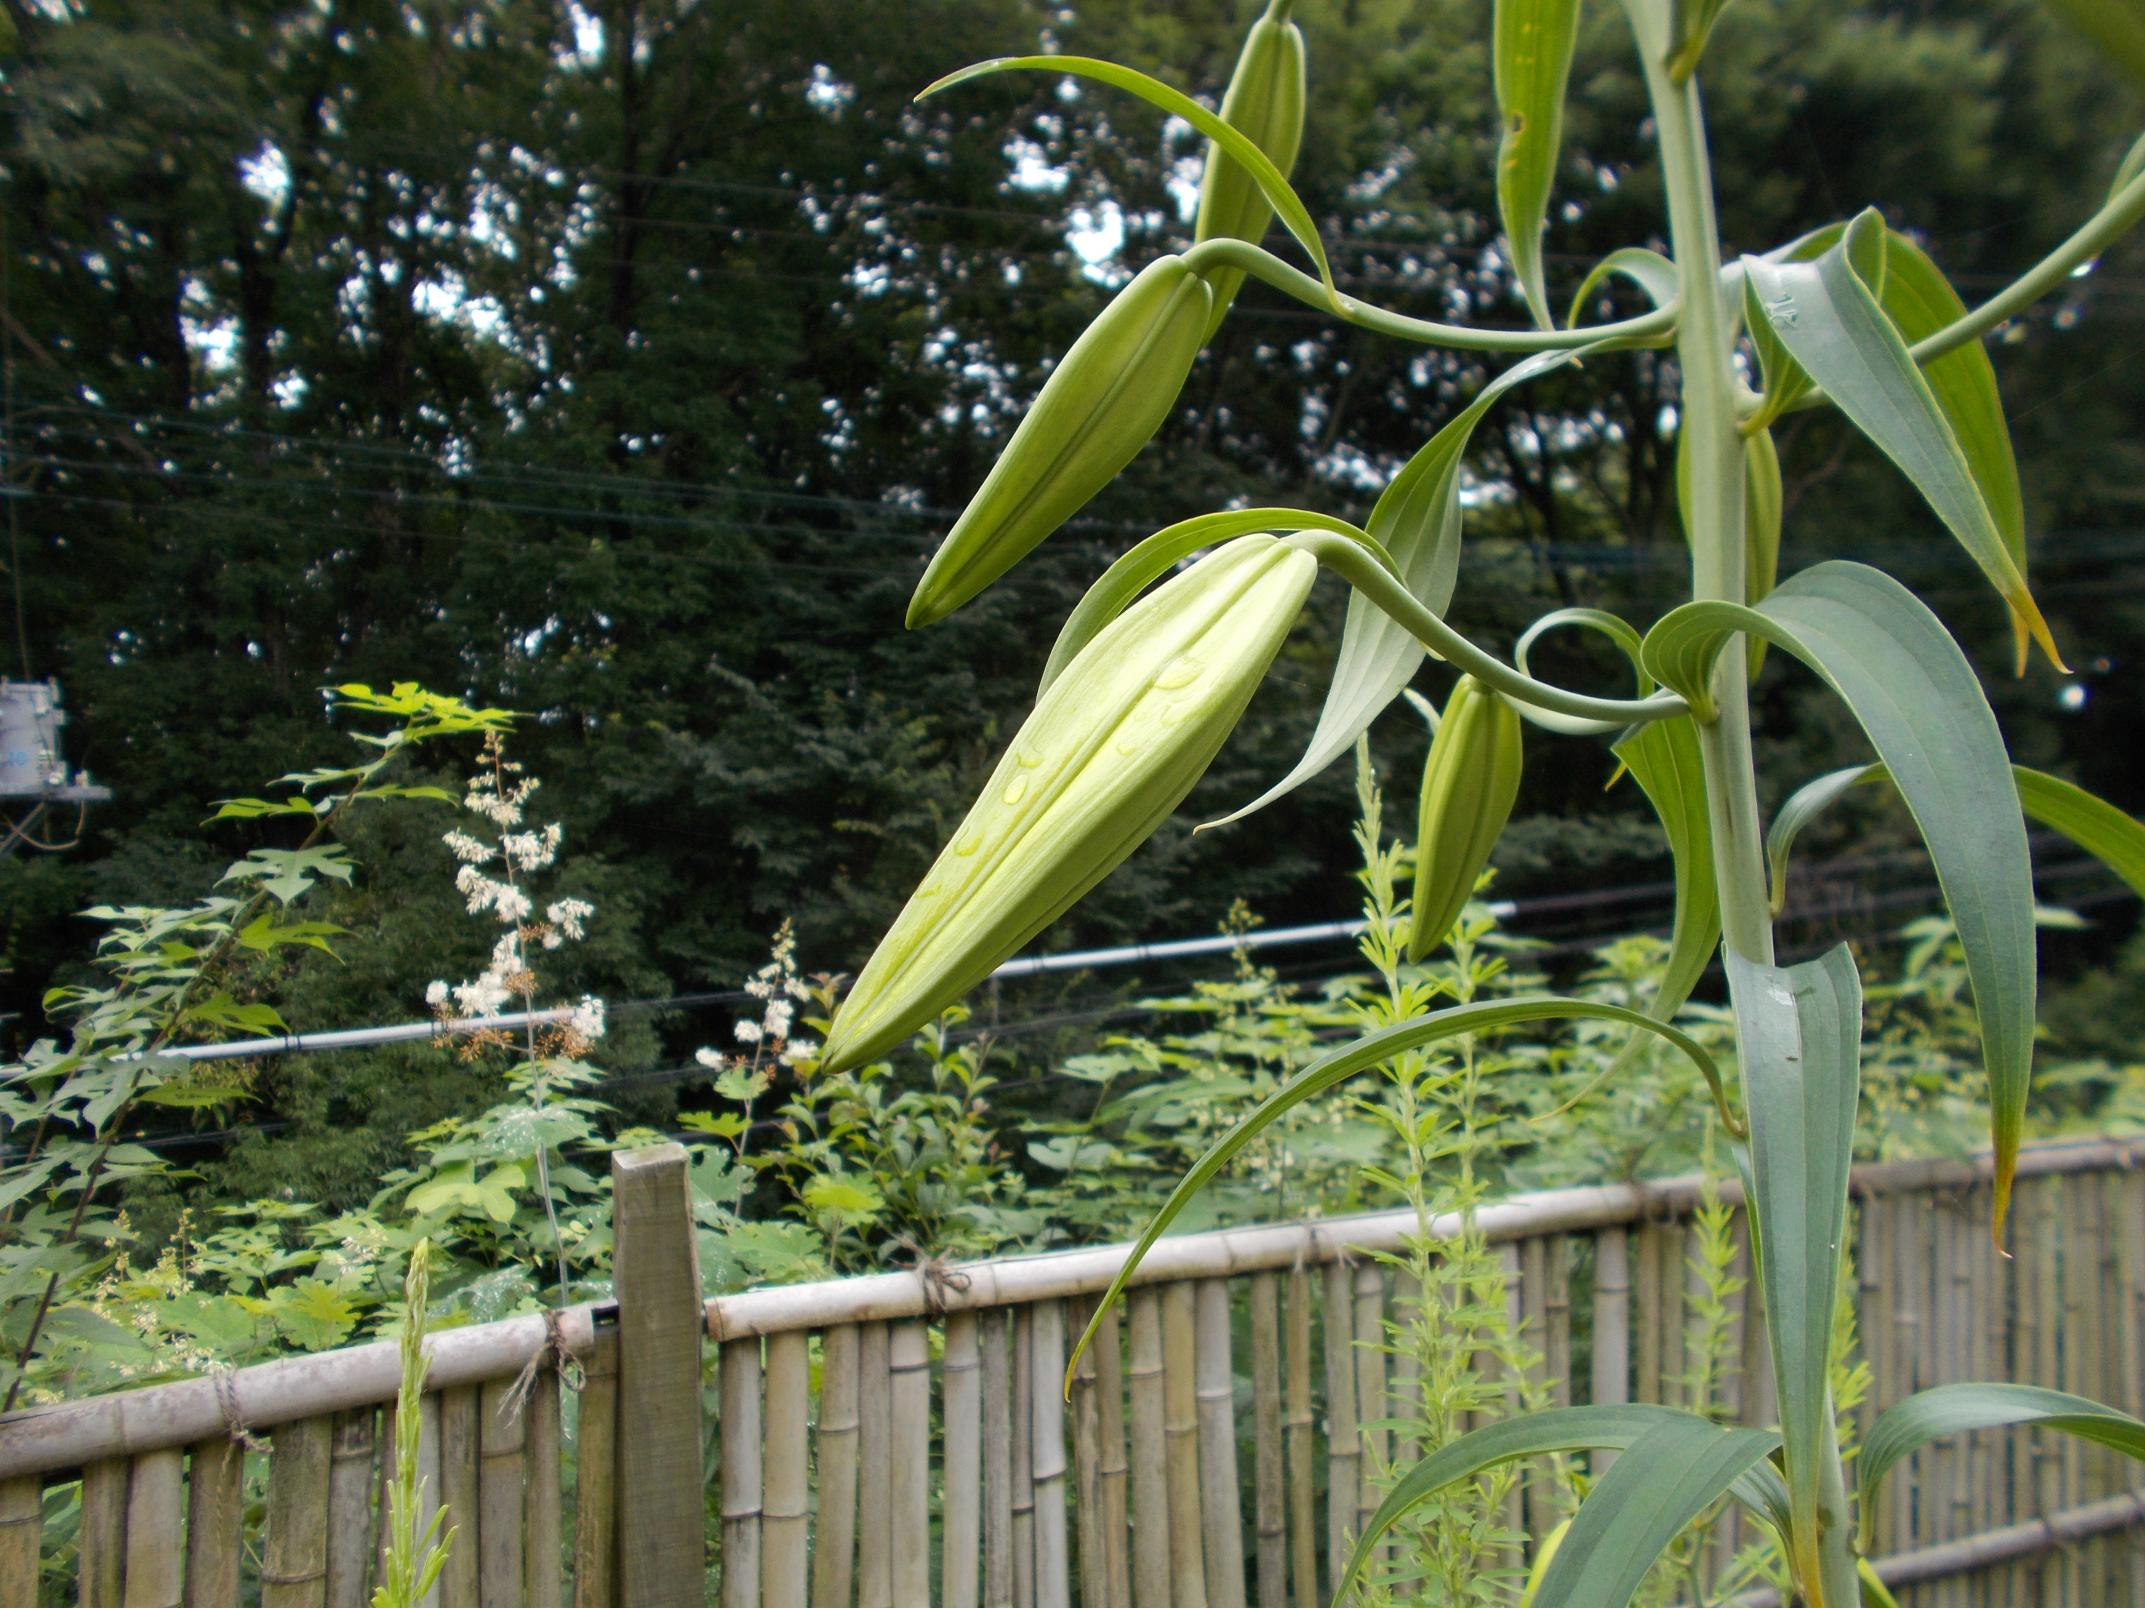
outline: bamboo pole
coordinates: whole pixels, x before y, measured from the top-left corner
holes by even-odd
[[[182,1587],[182,1526],[184,1453],[176,1448],[143,1454],[132,1462],[127,1493],[124,1596],[125,1608],[180,1608]]]
[[[42,1499],[41,1482],[32,1476],[0,1482],[0,1608],[37,1608],[41,1549]]]
[[[447,1527],[459,1530],[441,1577],[438,1595],[442,1608],[477,1608],[479,1597],[479,1470],[481,1461],[478,1424],[480,1387],[459,1386],[439,1393],[439,1464],[435,1496],[448,1511]],[[392,1439],[387,1442],[386,1458],[392,1459]]]
[[[1349,1268],[1334,1262],[1325,1268],[1322,1319],[1323,1349],[1326,1374],[1327,1510],[1328,1581],[1337,1584],[1350,1556],[1355,1517],[1353,1507],[1362,1453],[1356,1411],[1352,1282]]]
[[[1092,1345],[1083,1352],[1075,1365],[1071,1394],[1075,1481],[1074,1504],[1075,1542],[1083,1608],[1111,1608],[1104,1527],[1101,1406],[1098,1400],[1099,1348]],[[1075,1331],[1084,1330],[1092,1304],[1076,1302],[1069,1316]]]
[[[1357,1419],[1362,1453],[1357,1466],[1356,1510],[1351,1533],[1361,1536],[1384,1497],[1379,1479],[1389,1460],[1389,1435],[1378,1422],[1386,1413],[1385,1369],[1384,1278],[1382,1265],[1367,1260],[1357,1266],[1354,1276],[1353,1350],[1355,1363]],[[1373,1568],[1381,1568],[1391,1560],[1391,1545],[1381,1544],[1376,1553]]]
[[[944,1507],[940,1598],[946,1608],[978,1608],[981,1553],[982,1493],[981,1352],[978,1337],[979,1320],[973,1312],[949,1316],[944,1331],[943,1382],[943,1459]]]
[[[327,1608],[364,1608],[369,1601],[370,1574],[374,1551],[372,1545],[376,1409],[364,1406],[335,1415],[330,1448]]]
[[[79,1608],[122,1608],[122,1595],[129,1466],[124,1459],[106,1459],[83,1468],[77,1538],[77,1583]],[[291,1444],[295,1447],[304,1435],[294,1432]],[[271,1546],[277,1544],[272,1532]]]
[[[2060,1360],[2062,1387],[2077,1395],[2094,1396],[2093,1360],[2096,1337],[2090,1332],[2094,1319],[2092,1292],[2097,1271],[2093,1227],[2078,1179],[2067,1178],[2051,1186],[2060,1220],[2064,1326]],[[2091,1494],[2081,1440],[2066,1434],[2060,1440],[2062,1467],[2062,1503],[2066,1508],[2082,1505]],[[2085,1603],[2089,1573],[2080,1549],[2067,1549],[2062,1562],[2069,1602]]]
[[[1199,1468],[1196,1360],[1195,1291],[1189,1283],[1168,1285],[1162,1292],[1163,1343],[1169,1527],[1171,1542],[1173,1600],[1178,1608],[1207,1608]],[[1214,1608],[1234,1608],[1234,1604],[1217,1604]]]
[[[1638,1402],[1656,1404],[1663,1401],[1661,1386],[1662,1330],[1661,1326],[1662,1238],[1660,1224],[1646,1223],[1636,1231],[1635,1290],[1637,1352],[1636,1356],[1634,1397]]]
[[[910,1321],[892,1325],[889,1336],[889,1389],[892,1467],[890,1490],[891,1586],[896,1604],[927,1603],[930,1597],[931,1486],[930,1443],[931,1405],[928,1338],[923,1323]]]
[[[1519,1289],[1522,1334],[1530,1348],[1530,1380],[1538,1399],[1548,1399],[1551,1386],[1547,1358],[1548,1315],[1547,1306],[1547,1241],[1537,1236],[1518,1245],[1520,1264]],[[1526,1532],[1532,1547],[1539,1545],[1556,1522],[1552,1516],[1554,1496],[1550,1478],[1540,1459],[1529,1459],[1520,1473]]]
[[[1852,1230],[1856,1245],[1854,1298],[1861,1354],[1870,1371],[1869,1389],[1856,1415],[1857,1437],[1864,1440],[1880,1406],[1884,1383],[1879,1368],[1878,1334],[1873,1319],[1879,1303],[1882,1286],[1881,1237],[1878,1212],[1869,1201],[1855,1204]]]
[[[1287,1274],[1286,1371],[1285,1398],[1289,1487],[1288,1500],[1291,1575],[1295,1608],[1319,1608],[1315,1503],[1314,1426],[1311,1392],[1311,1283],[1307,1270],[1299,1266]]]
[[[762,1598],[769,1608],[807,1608],[809,1572],[809,1422],[810,1418],[809,1335],[795,1331],[768,1338],[765,1363],[764,1402],[765,1485],[763,1493],[762,1562]]]
[[[239,1568],[243,1511],[243,1446],[226,1436],[197,1442],[189,1453],[185,1608],[226,1608],[239,1600]]]
[[[2031,1381],[2056,1388],[2060,1383],[2060,1213],[2055,1190],[2038,1180],[2031,1187],[2035,1244],[2034,1293],[2032,1297],[2037,1323]],[[2046,1517],[2062,1510],[2061,1455],[2050,1431],[2037,1428],[2032,1432],[2033,1484],[2036,1516]],[[2062,1588],[2061,1560],[2044,1554],[2035,1561],[2034,1588],[2038,1601],[2054,1601]]]
[[[1662,1345],[1663,1404],[1672,1406],[1684,1403],[1683,1376],[1688,1368],[1687,1348],[1688,1296],[1692,1272],[1687,1260],[1689,1237],[1684,1221],[1672,1220],[1661,1226],[1663,1272],[1659,1323]]]
[[[719,1409],[722,1608],[758,1608],[761,1580],[761,1522],[764,1498],[761,1368],[761,1342],[756,1338],[723,1342],[720,1354],[720,1402]]]
[[[1152,1288],[1136,1290],[1128,1297],[1128,1391],[1130,1403],[1132,1566],[1134,1598],[1140,1608],[1170,1608],[1173,1577],[1167,1476],[1166,1391],[1160,1293]]]
[[[821,1383],[818,1429],[818,1530],[813,1555],[812,1608],[850,1608],[855,1571],[860,1420],[859,1399],[859,1330],[851,1325],[828,1330],[822,1338]]]
[[[1017,1308],[1012,1315],[1013,1363],[1011,1394],[1012,1428],[1011,1434],[1012,1550],[1013,1599],[1018,1608],[1033,1608],[1035,1600],[1035,1545],[1033,1408],[1034,1389],[1032,1309]]]
[[[524,1518],[526,1533],[526,1608],[563,1608],[562,1482],[563,1464],[560,1382],[557,1367],[540,1365],[526,1401],[527,1469]]]
[[[1941,1196],[1932,1191],[1926,1198],[1928,1232],[1926,1261],[1919,1271],[1918,1286],[1926,1291],[1922,1334],[1925,1361],[1924,1388],[1956,1378],[1951,1368],[1952,1321],[1948,1306],[1951,1261],[1957,1219]],[[1916,1542],[1925,1546],[1951,1540],[1950,1501],[1959,1444],[1957,1435],[1942,1435],[1927,1445],[1916,1495],[1917,1519]],[[1946,1581],[1931,1592],[1933,1608],[1956,1608],[1950,1599],[1953,1582]]]
[[[1124,1608],[1133,1601],[1128,1533],[1128,1465],[1126,1459],[1124,1362],[1120,1344],[1118,1308],[1114,1303],[1104,1316],[1092,1348],[1096,1361],[1096,1381],[1100,1404],[1100,1482],[1102,1507],[1104,1600],[1112,1608]]]
[[[1990,1245],[1991,1201],[1989,1190],[1977,1185],[1966,1193],[1965,1239],[1968,1255],[1968,1278],[1962,1318],[1966,1331],[1966,1378],[1986,1381],[2003,1376],[1992,1364],[1992,1324],[1990,1314],[1999,1294],[1993,1279],[1997,1259]],[[1984,1431],[1971,1437],[1969,1481],[1972,1502],[1962,1534],[1978,1534],[1995,1526],[1994,1493],[1997,1435]],[[1987,1602],[1989,1582],[1985,1577],[1975,1595],[1976,1606]]]
[[[1572,1372],[1573,1345],[1570,1288],[1570,1237],[1560,1234],[1550,1237],[1545,1244],[1544,1356],[1552,1402],[1559,1408],[1573,1403]]]
[[[1258,1608],[1287,1608],[1287,1535],[1284,1491],[1279,1289],[1276,1274],[1261,1273],[1251,1276],[1249,1297],[1254,1443],[1254,1501]]]
[[[2117,1308],[2114,1325],[2119,1343],[2122,1386],[2121,1406],[2134,1416],[2145,1411],[2145,1171],[2110,1174],[2120,1232],[2120,1267]],[[2145,1527],[2131,1529],[2127,1534],[2126,1563],[2129,1576],[2126,1599],[2131,1608],[2145,1608]]]
[[[617,1574],[618,1356],[618,1331],[614,1321],[599,1327],[577,1402],[573,1608],[618,1608]],[[450,1504],[453,1500],[454,1464],[445,1467]],[[447,1443],[445,1428],[450,1421],[443,1409],[443,1454]],[[464,1603],[449,1603],[446,1608],[466,1608]],[[451,1407],[451,1396],[443,1398],[443,1408]]]
[[[1239,1472],[1237,1454],[1229,1285],[1216,1278],[1194,1285],[1194,1373],[1203,1550],[1208,1601],[1233,1608],[1246,1602]]]
[[[265,1554],[262,1569],[262,1608],[322,1608],[326,1601],[328,1498],[331,1428],[327,1419],[314,1418],[283,1425],[275,1433],[271,1459]]]
[[[526,1432],[525,1420],[511,1399],[513,1380],[486,1383],[479,1391],[478,1439],[479,1443],[478,1505],[479,1601],[481,1608],[519,1608],[527,1568],[524,1495]]]
[[[860,1326],[858,1348],[858,1443],[859,1457],[856,1585],[858,1608],[895,1608],[892,1592],[892,1445],[890,1338],[887,1324],[880,1322]]]
[[[1012,1391],[1010,1357],[1011,1313],[984,1316],[981,1330],[982,1366],[983,1501],[982,1534],[984,1608],[1011,1608],[1013,1601],[1012,1533]]]
[[[673,1143],[612,1155],[614,1278],[619,1304],[618,1511],[631,1520],[618,1526],[619,1596],[630,1608],[700,1608],[704,1600],[705,1545],[700,1396],[702,1328],[692,1320],[700,1299],[694,1223],[683,1148]]]
[[[1591,1402],[1596,1405],[1620,1405],[1629,1399],[1630,1361],[1630,1293],[1628,1237],[1622,1229],[1604,1229],[1596,1238],[1593,1265],[1593,1309]],[[1614,1461],[1614,1453],[1597,1451],[1591,1460],[1595,1478],[1601,1478]]]
[[[1067,1467],[1062,1385],[1065,1358],[1064,1307],[1061,1301],[1035,1303],[1030,1318],[1031,1425],[1034,1493],[1034,1600],[1038,1608],[1070,1608],[1070,1566],[1066,1481]]]
[[[1514,1243],[1496,1247],[1503,1290],[1506,1333],[1517,1338],[1522,1324],[1520,1247]],[[1525,1533],[1525,1491],[1519,1470],[1505,1470],[1505,1495],[1502,1518],[1505,1530],[1512,1538],[1512,1562],[1524,1563],[1527,1553],[1523,1540]],[[1504,1368],[1503,1411],[1506,1418],[1517,1414],[1521,1404],[1521,1393],[1525,1380],[1525,1365]],[[1418,1416],[1418,1403],[1410,1402],[1405,1409],[1411,1418]]]

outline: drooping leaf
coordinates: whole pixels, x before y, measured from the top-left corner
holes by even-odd
[[[1669,62],[1670,76],[1680,84],[1695,71],[1714,27],[1729,0],[1681,0],[1676,7],[1677,15],[1674,34],[1678,46]]]
[[[2140,896],[2145,898],[2145,824],[2074,784],[2035,769],[2019,766],[2013,768],[2022,806],[2029,817],[2058,832],[2102,862]]]
[[[1922,365],[1921,372],[1961,447],[1969,470],[2012,561],[2023,577],[2027,568],[2025,513],[2016,462],[1992,362],[1984,342],[1968,341]],[[1931,258],[1915,243],[1895,233],[1889,236],[1881,304],[1903,341],[1910,346],[1963,317],[1968,309]],[[2016,666],[2022,673],[2029,643],[2023,618],[2012,613]]]
[[[1646,1013],[1658,1020],[1669,1020],[1686,1003],[1718,948],[1722,927],[1702,760],[1694,720],[1685,715],[1637,727],[1616,743],[1612,749],[1645,793],[1660,820],[1671,851],[1675,891],[1669,955]],[[1610,1070],[1620,1071],[1634,1059],[1643,1041],[1635,1035]]]
[[[1509,390],[1600,347],[1594,345],[1576,352],[1548,352],[1523,360],[1491,381],[1410,460],[1385,488],[1366,523],[1369,536],[1391,554],[1410,593],[1435,614],[1442,616],[1456,588],[1463,525],[1459,494],[1462,463],[1473,432],[1491,406]],[[1249,804],[1211,824],[1220,825],[1245,818],[1296,789],[1345,753],[1409,682],[1426,658],[1426,648],[1402,625],[1360,593],[1352,591],[1328,695],[1303,758],[1286,776]]]
[[[1753,1218],[1759,1240],[1757,1262],[1765,1297],[1791,1503],[1790,1553],[1796,1575],[1810,1591],[1821,1578],[1817,1548],[1824,1523],[1845,1523],[1845,1514],[1821,1515],[1820,1460],[1828,1455],[1830,1346],[1838,1300],[1859,1079],[1861,989],[1853,962],[1844,943],[1818,960],[1784,969],[1754,962],[1730,950],[1726,957],[1748,1119]]]
[[[1314,1060],[1285,1085],[1268,1096],[1196,1162],[1145,1226],[1094,1312],[1069,1361],[1066,1379],[1069,1388],[1071,1369],[1150,1248],[1213,1176],[1276,1120],[1299,1105],[1350,1078],[1406,1052],[1461,1035],[1493,1031],[1523,1023],[1554,1019],[1620,1022],[1662,1036],[1689,1057],[1707,1081],[1725,1121],[1737,1126],[1718,1068],[1705,1048],[1679,1030],[1623,1006],[1552,995],[1522,995],[1447,1007],[1376,1031]]]
[[[2145,1460],[2145,1422],[2089,1399],[2042,1387],[2003,1383],[1955,1383],[1923,1391],[1889,1406],[1873,1423],[1857,1463],[1859,1514],[1864,1536],[1870,1534],[1883,1477],[1903,1459],[1935,1440],[1975,1430],[2030,1423],[2042,1425],[2115,1450],[2132,1460]]]
[[[1493,27],[1494,88],[1503,128],[1496,175],[1500,215],[1515,273],[1536,322],[1544,329],[1553,327],[1542,266],[1542,236],[1561,148],[1563,111],[1580,10],[1579,0],[1496,0]]]
[[[1913,360],[1900,333],[1848,257],[1844,241],[1809,263],[1743,259],[1755,303],[1772,335],[1864,434],[1900,467],[2054,663],[2062,664],[2052,637],[1956,432],[1930,383]]]
[[[1702,708],[1712,661],[1736,632],[1760,634],[1810,667],[1842,697],[1891,771],[1924,838],[1967,959],[1990,1088],[1996,1161],[1994,1230],[2001,1237],[2029,1087],[2036,990],[2035,938],[2030,860],[2017,789],[2002,738],[1976,677],[1940,621],[1898,582],[1867,566],[1834,560],[1803,571],[1754,608],[1722,602],[1687,603],[1659,621],[1645,640],[1645,661],[1654,675]]]
[[[1007,71],[1033,71],[1083,77],[1130,92],[1172,116],[1181,118],[1222,150],[1251,177],[1285,226],[1312,260],[1321,281],[1337,308],[1340,300],[1327,257],[1311,215],[1282,172],[1252,139],[1182,92],[1142,72],[1115,63],[1074,55],[1038,55],[985,60],[940,78],[918,94],[920,100],[980,77]]]
[[[1654,1425],[1630,1444],[1584,1498],[1535,1596],[1535,1608],[1625,1608],[1662,1552],[1689,1525],[1781,1444],[1778,1436],[1766,1431],[1718,1426],[1702,1418],[1679,1414]]]
[[[2103,863],[2139,895],[2145,898],[2145,824],[2074,784],[2027,766],[2012,766],[2024,816],[2059,833]],[[1883,764],[1849,767],[1813,779],[1783,803],[1767,836],[1767,853],[1771,867],[1774,911],[1784,906],[1786,873],[1794,842],[1807,824],[1858,783],[1889,780]]]
[[[1578,327],[1588,304],[1610,277],[1621,277],[1636,285],[1658,309],[1674,303],[1679,289],[1678,276],[1674,263],[1660,253],[1644,247],[1625,247],[1612,252],[1593,266],[1572,298],[1568,321],[1572,327]]]
[[[1039,697],[1098,633],[1125,610],[1147,587],[1175,570],[1183,561],[1204,549],[1245,534],[1321,530],[1361,537],[1364,533],[1346,520],[1310,510],[1272,507],[1208,513],[1184,520],[1149,535],[1113,562],[1082,597],[1062,626],[1038,686]]]
[[[2145,175],[2145,135],[2141,135],[2131,147],[2120,164],[2110,186],[2108,199],[2112,200],[2142,175]]]
[[[1770,1519],[1774,1509],[1759,1462],[1780,1442],[1776,1434],[1754,1430],[1723,1431],[1702,1418],[1678,1409],[1654,1405],[1624,1404],[1558,1408],[1506,1418],[1465,1434],[1415,1465],[1393,1487],[1357,1538],[1355,1551],[1334,1592],[1334,1601],[1344,1601],[1378,1544],[1406,1514],[1447,1487],[1505,1463],[1532,1456],[1596,1449],[1626,1453],[1653,1433],[1685,1426],[1719,1435],[1751,1437],[1735,1444],[1754,1453],[1753,1460],[1704,1500],[1730,1492],[1760,1517]],[[1576,1519],[1559,1548],[1560,1555],[1580,1526]],[[1544,1577],[1557,1570],[1553,1560]]]

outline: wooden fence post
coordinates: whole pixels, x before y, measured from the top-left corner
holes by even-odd
[[[701,1348],[704,1327],[685,1151],[673,1142],[613,1156],[614,1283],[620,1300],[617,1519],[621,1599],[637,1608],[700,1608],[704,1601],[705,1543],[703,1530]]]

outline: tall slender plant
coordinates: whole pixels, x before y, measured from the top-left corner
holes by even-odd
[[[990,60],[947,77],[926,94],[1007,70],[1076,77],[1132,93],[1190,124],[1210,141],[1196,243],[1132,278],[1057,367],[917,588],[908,623],[941,619],[1006,572],[1123,468],[1161,424],[1243,275],[1338,319],[1403,341],[1519,356],[1395,476],[1362,528],[1314,510],[1263,508],[1209,514],[1158,531],[1110,566],[1066,623],[1032,714],[830,1025],[826,1064],[852,1066],[900,1041],[1069,908],[1174,810],[1231,732],[1324,568],[1354,589],[1328,701],[1305,759],[1261,804],[1341,756],[1433,653],[1463,675],[1426,777],[1417,949],[1435,940],[1501,827],[1520,753],[1510,712],[1562,738],[1606,738],[1661,814],[1680,884],[1668,972],[1646,1010],[1539,994],[1428,1009],[1321,1058],[1251,1112],[1189,1172],[1148,1226],[1109,1296],[1204,1183],[1285,1110],[1355,1074],[1437,1041],[1556,1018],[1601,1018],[1668,1041],[1706,1074],[1746,1175],[1781,1413],[1777,1431],[1721,1426],[1696,1413],[1634,1404],[1520,1414],[1451,1441],[1401,1478],[1359,1539],[1357,1570],[1397,1519],[1450,1484],[1521,1456],[1607,1447],[1622,1453],[1579,1508],[1533,1591],[1535,1604],[1625,1603],[1684,1525],[1724,1497],[1741,1502],[1771,1532],[1802,1599],[1839,1608],[1862,1591],[1855,1507],[1866,1522],[1886,1470],[1932,1436],[2033,1419],[2145,1455],[2145,1424],[2080,1399],[2007,1385],[1946,1386],[1892,1406],[1872,1427],[1850,1503],[1830,1375],[1859,1074],[1860,983],[1846,947],[1799,966],[1775,964],[1773,921],[1794,830],[1850,784],[1882,777],[1902,796],[1927,842],[1966,957],[1990,1090],[1999,1246],[2027,1098],[2035,1007],[2033,896],[2023,810],[2145,883],[2145,827],[2062,783],[2014,769],[1976,676],[1940,621],[1898,581],[1863,564],[1827,560],[1774,585],[1781,509],[1770,427],[1789,410],[1833,405],[1904,471],[2009,607],[2018,651],[2058,652],[2029,588],[2018,481],[1984,337],[2064,280],[2145,215],[2145,170],[2127,163],[2110,198],[2075,234],[2008,288],[1970,311],[1919,247],[1870,210],[1757,256],[1722,260],[1697,69],[1725,0],[1623,0],[1649,96],[1667,206],[1668,255],[1632,246],[1603,259],[1578,289],[1573,322],[1555,322],[1541,252],[1579,0],[1496,0],[1493,51],[1504,130],[1496,185],[1507,243],[1534,327],[1493,330],[1414,318],[1341,292],[1311,215],[1284,175],[1301,127],[1302,53],[1286,0],[1270,0],[1219,115],[1132,68],[1062,54]],[[1599,609],[1563,609],[1536,623],[1506,663],[1445,622],[1461,559],[1460,468],[1473,428],[1504,391],[1575,360],[1640,347],[1673,347],[1679,379],[1679,484],[1691,556],[1691,599],[1642,631]],[[1798,660],[1841,698],[1880,758],[1795,793],[1768,839],[1760,819],[1747,687],[1766,646]],[[1612,697],[1553,686],[1528,673],[1527,648],[1558,627],[1601,632],[1631,659],[1636,693]],[[1671,1020],[1717,952],[1724,958],[1740,1045],[1735,1088]],[[1634,285],[1653,310],[1611,323],[1576,323],[1612,276]],[[1301,271],[1256,243],[1276,216],[1309,262]]]

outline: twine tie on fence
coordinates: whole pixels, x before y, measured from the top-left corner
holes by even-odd
[[[943,1256],[933,1256],[920,1263],[917,1270],[921,1281],[927,1313],[934,1318],[943,1317],[947,1310],[946,1292],[963,1293],[970,1289],[972,1281],[968,1273],[949,1265]]]
[[[232,1369],[222,1366],[211,1373],[216,1401],[228,1438],[247,1452],[264,1453],[270,1449],[268,1443],[252,1432],[246,1422],[239,1403],[238,1392]]]
[[[561,1311],[547,1306],[543,1311],[546,1334],[543,1342],[531,1355],[502,1396],[498,1414],[501,1423],[509,1423],[519,1416],[538,1379],[545,1360],[551,1358],[563,1390],[578,1393],[584,1381],[581,1364],[568,1347],[564,1337]]]

